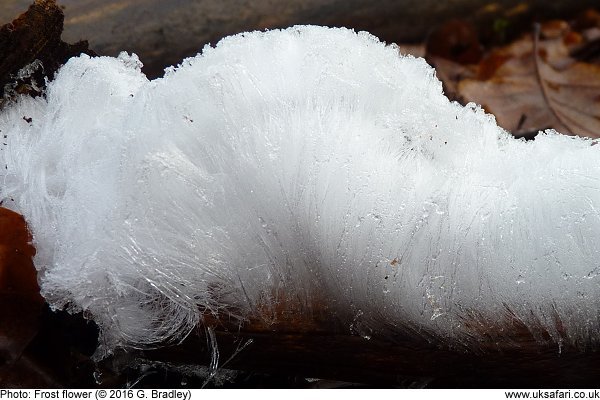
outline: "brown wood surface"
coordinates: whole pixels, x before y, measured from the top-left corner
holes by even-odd
[[[339,381],[361,383],[373,387],[487,388],[520,387],[596,387],[600,381],[600,354],[594,351],[584,352],[573,349],[560,349],[555,345],[541,345],[528,337],[512,338],[499,346],[475,348],[470,350],[454,351],[426,344],[417,340],[391,340],[365,339],[347,334],[319,333],[239,332],[217,331],[216,336],[219,350],[220,364],[223,368],[279,373]],[[148,359],[177,364],[209,365],[211,350],[204,334],[193,334],[182,345],[145,352]]]
[[[41,94],[41,87],[45,86],[44,77],[53,78],[55,71],[71,57],[86,52],[90,54],[95,54],[88,51],[86,42],[79,42],[73,45],[69,45],[61,40],[61,34],[63,30],[63,13],[53,0],[37,0],[14,20],[5,24],[0,27],[0,107],[4,101],[4,95],[26,94],[35,95]],[[36,69],[35,73],[23,79],[15,79],[20,70],[34,62],[41,62],[41,67]]]

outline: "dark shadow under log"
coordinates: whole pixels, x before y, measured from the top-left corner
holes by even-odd
[[[560,349],[556,346],[543,346],[532,340],[524,340],[516,347],[474,353],[447,350],[409,340],[390,342],[339,334],[230,332],[218,331],[216,335],[222,368],[226,368],[275,374],[284,372],[289,375],[358,383],[373,387],[481,388],[596,387],[600,373],[600,352],[582,352],[572,349]],[[191,335],[184,343],[178,346],[145,352],[147,359],[178,364],[209,365],[211,352],[204,335]]]

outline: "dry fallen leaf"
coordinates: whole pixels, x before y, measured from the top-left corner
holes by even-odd
[[[10,210],[0,207],[0,293],[15,293],[30,297],[32,301],[41,301],[35,270],[33,265],[32,258],[35,254],[35,250],[31,243],[31,237],[27,229],[27,226],[22,216]]]
[[[482,56],[482,47],[478,40],[476,28],[471,24],[462,20],[455,19],[445,23],[431,33],[428,38],[426,45],[426,53],[454,61],[460,64],[474,64],[479,62]]]
[[[12,364],[18,360],[24,350],[38,331],[43,304],[43,300],[39,293],[35,270],[31,259],[35,253],[26,224],[22,216],[4,208],[0,208],[0,382],[1,384],[4,369],[11,368]]]
[[[449,97],[465,102],[474,102],[480,104],[489,112],[495,115],[499,125],[510,131],[518,137],[549,128],[553,128],[563,133],[595,138],[600,137],[600,65],[594,63],[581,61],[582,57],[572,55],[585,49],[587,54],[595,48],[597,26],[588,26],[580,32],[574,30],[566,21],[549,21],[529,34],[503,48],[495,50],[485,56],[479,64],[467,64],[429,53],[429,59],[436,67]]]

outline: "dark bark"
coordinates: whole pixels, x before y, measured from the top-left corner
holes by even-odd
[[[22,14],[13,21],[0,27],[0,98],[6,99],[22,94],[38,95],[42,93],[46,77],[52,78],[59,67],[71,57],[82,53],[95,54],[88,49],[88,43],[84,41],[70,45],[61,40],[64,18],[63,12],[54,0],[36,0],[26,12]]]

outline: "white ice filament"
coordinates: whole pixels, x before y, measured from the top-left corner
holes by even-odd
[[[0,149],[0,200],[25,215],[34,236],[43,295],[54,306],[86,311],[101,325],[106,345],[144,346],[182,337],[209,311],[242,319],[286,297],[310,304],[313,298],[327,299],[339,312],[374,334],[410,329],[455,342],[488,333],[473,329],[474,323],[489,321],[489,330],[512,318],[574,344],[594,344],[600,340],[600,147],[587,140],[548,132],[529,142],[513,139],[476,106],[463,107],[447,100],[433,71],[422,59],[400,56],[396,47],[386,46],[369,34],[317,27],[295,27],[286,30],[243,34],[227,38],[153,82],[146,79],[135,56],[90,58],[85,56],[70,60],[49,85],[46,99],[25,98],[0,114],[0,131],[7,137]]]

